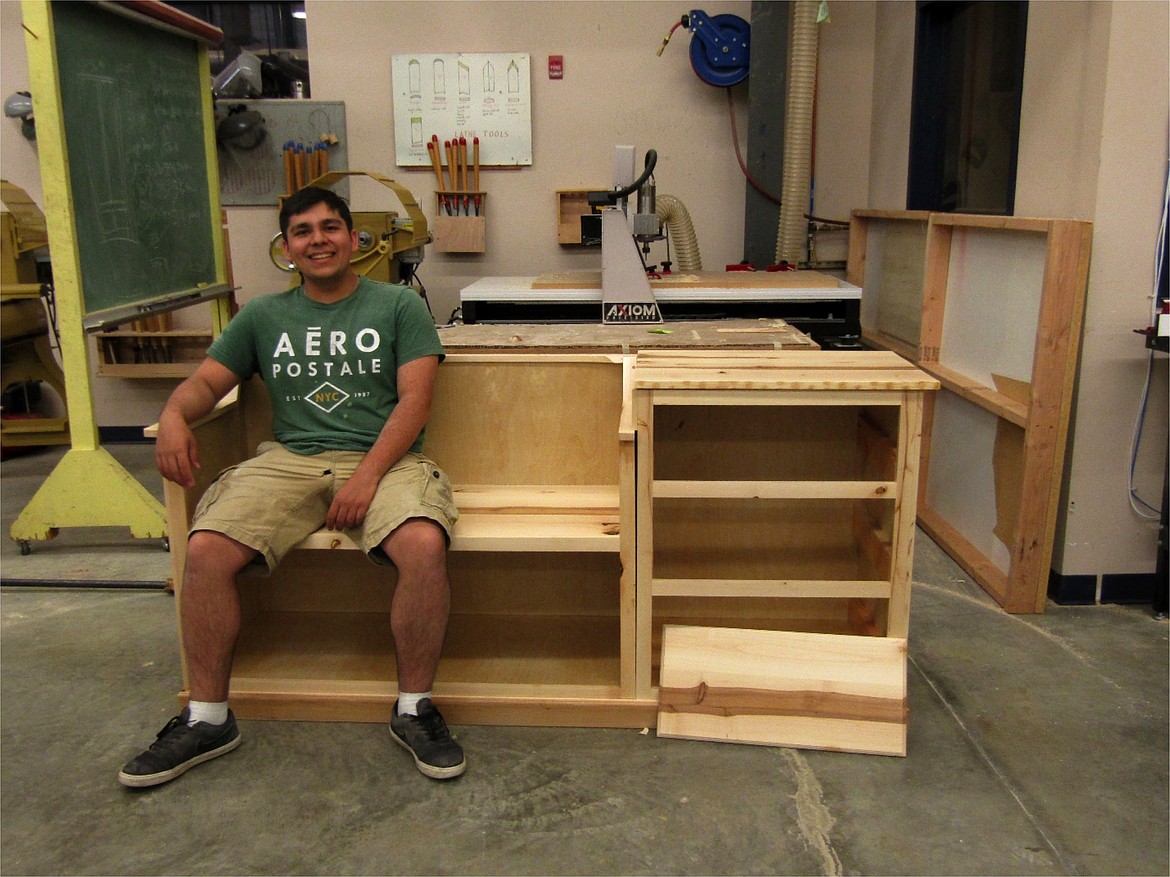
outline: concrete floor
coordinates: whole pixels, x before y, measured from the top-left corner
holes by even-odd
[[[929,539],[919,532],[909,650],[909,756],[896,758],[663,739],[636,731],[459,726],[454,729],[469,754],[469,770],[446,785],[423,778],[381,725],[244,721],[242,747],[163,787],[134,793],[119,786],[115,774],[175,712],[180,673],[172,597],[166,591],[32,586],[30,580],[162,582],[169,564],[158,544],[137,544],[117,532],[72,530],[22,558],[9,539],[0,539],[0,637],[0,870],[5,874],[1162,874],[1170,873],[1168,789],[1168,627],[1145,607],[1059,607],[1034,616],[1009,616],[996,607]],[[3,462],[0,481],[4,532],[59,453],[52,451]],[[149,446],[120,445],[109,449],[154,490]]]

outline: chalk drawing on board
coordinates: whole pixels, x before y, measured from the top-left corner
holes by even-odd
[[[90,186],[92,202],[96,207],[96,217],[103,244],[108,244],[118,240],[132,241],[130,206],[122,196],[128,189],[124,171],[125,151],[122,136],[124,128],[121,115],[118,85],[112,78],[84,75],[79,78],[79,92],[87,103],[95,109],[96,125],[92,135],[107,146],[107,150],[91,150],[78,157],[85,163],[84,177]]]
[[[53,6],[58,42],[59,88],[80,266],[80,293],[85,329],[91,329],[122,308],[160,302],[217,280],[205,162],[197,58],[191,46],[153,31],[121,30],[119,22],[85,4]]]

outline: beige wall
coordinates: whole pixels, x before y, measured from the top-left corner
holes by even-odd
[[[1066,476],[1066,508],[1057,537],[1054,568],[1065,575],[1152,572],[1157,521],[1143,520],[1129,506],[1127,482],[1132,428],[1138,418],[1149,357],[1132,329],[1148,326],[1153,279],[1153,263],[1166,174],[1170,65],[1168,58],[1170,8],[1164,3],[1123,0],[1111,3],[1034,3],[1039,21],[1061,35],[1073,32],[1066,14],[1079,24],[1087,14],[1085,68],[1104,75],[1086,78],[1086,91],[1065,98],[1084,108],[1080,126],[1071,128],[1066,149],[1055,148],[1067,127],[1052,126],[1045,137],[1079,190],[1092,188],[1094,239],[1074,426]],[[1156,355],[1142,452],[1137,461],[1135,484],[1139,495],[1159,508],[1167,445],[1167,356]],[[1050,191],[1074,188],[1052,184]]]
[[[394,167],[390,55],[400,48],[423,52],[526,51],[532,58],[534,166],[483,173],[482,184],[491,195],[487,253],[475,257],[429,253],[420,271],[440,321],[458,304],[458,289],[480,277],[598,267],[597,252],[561,249],[555,242],[554,190],[609,184],[612,146],[622,142],[659,150],[658,191],[682,198],[693,216],[706,268],[741,259],[744,184],[732,150],[726,94],[697,80],[687,58],[689,35],[678,31],[661,58],[655,55],[667,30],[685,8],[671,2],[308,2],[308,25],[314,97],[346,100],[350,166],[390,174],[406,185],[432,216],[430,175]],[[1096,225],[1075,426],[1054,563],[1063,574],[1151,571],[1154,563],[1154,530],[1129,509],[1124,478],[1147,358],[1132,329],[1146,325],[1152,276],[1152,255],[1167,152],[1167,3],[1133,1],[1033,0],[1030,8],[1016,213],[1089,219]],[[914,26],[914,2],[832,2],[832,22],[821,31],[816,164],[818,215],[843,219],[853,207],[905,207]],[[275,208],[233,208],[229,213],[234,274],[243,300],[284,285],[286,277],[268,262],[267,245],[275,227]],[[95,379],[96,415],[101,425],[140,424],[153,421],[171,383]],[[1160,357],[1138,481],[1139,494],[1155,502],[1160,498],[1161,461],[1166,445],[1166,358]],[[0,68],[3,96],[27,85],[18,3],[0,2]],[[12,120],[3,120],[3,174],[41,199],[35,153]],[[354,192],[357,209],[392,208],[378,189]],[[706,7],[708,12],[751,16],[747,0]],[[547,80],[547,55],[564,55],[565,80]],[[746,137],[746,88],[733,91],[742,139]]]
[[[308,32],[314,97],[346,101],[350,167],[389,173],[411,189],[429,217],[433,215],[433,172],[394,168],[390,56],[397,51],[436,52],[524,51],[531,55],[533,166],[482,172],[481,185],[488,193],[487,252],[481,256],[429,253],[420,271],[438,319],[444,320],[458,304],[459,289],[484,276],[525,274],[600,267],[600,252],[561,248],[556,242],[555,190],[611,185],[613,145],[634,144],[641,155],[648,147],[658,150],[657,191],[680,197],[692,215],[705,267],[742,259],[744,183],[731,144],[725,91],[706,85],[692,72],[688,58],[689,34],[679,30],[661,57],[655,56],[665,34],[686,8],[671,2],[446,2],[369,3],[332,0],[308,3]],[[710,14],[728,12],[750,18],[749,2],[723,2],[706,8]],[[564,80],[549,81],[546,60],[551,53],[564,55]],[[746,119],[746,86],[734,90],[741,119]],[[653,261],[665,257],[655,249]]]
[[[1042,0],[1030,4],[1029,10],[1015,208],[1016,215],[1092,219],[1096,200],[1096,165],[1100,141],[1110,16],[1110,3]]]
[[[20,121],[4,118],[0,125],[0,173],[4,178],[25,189],[37,204],[44,206],[35,146],[22,135]],[[14,2],[0,2],[0,36],[2,40],[0,55],[0,98],[5,100],[16,91],[28,91],[27,60],[21,22],[21,4]]]
[[[814,168],[815,214],[822,218],[846,221],[870,185],[871,118],[875,94],[869,86],[874,70],[877,4],[866,2],[832,3],[830,22],[822,26],[818,35],[818,64]],[[845,261],[848,250],[848,232],[823,232],[818,235],[816,258],[821,261]]]
[[[859,89],[870,87],[873,95],[870,125],[869,179],[868,198],[857,205],[875,209],[904,209],[906,205],[915,24],[914,3],[904,0],[900,2],[876,2],[874,66],[872,80],[868,83],[860,82],[853,86]],[[850,133],[843,131],[839,135],[847,138]]]

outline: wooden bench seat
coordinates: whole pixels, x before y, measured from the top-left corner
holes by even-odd
[[[619,491],[616,485],[574,486],[552,485],[522,486],[478,486],[454,487],[455,503],[460,512],[450,546],[452,551],[566,552],[618,552],[620,547]],[[297,545],[297,549],[359,549],[357,545],[347,534],[322,528]]]

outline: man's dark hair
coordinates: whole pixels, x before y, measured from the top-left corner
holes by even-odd
[[[350,232],[353,228],[353,221],[348,205],[340,196],[331,190],[314,186],[307,186],[292,195],[283,202],[279,215],[281,233],[286,239],[291,217],[307,211],[319,203],[323,203],[339,214]]]

